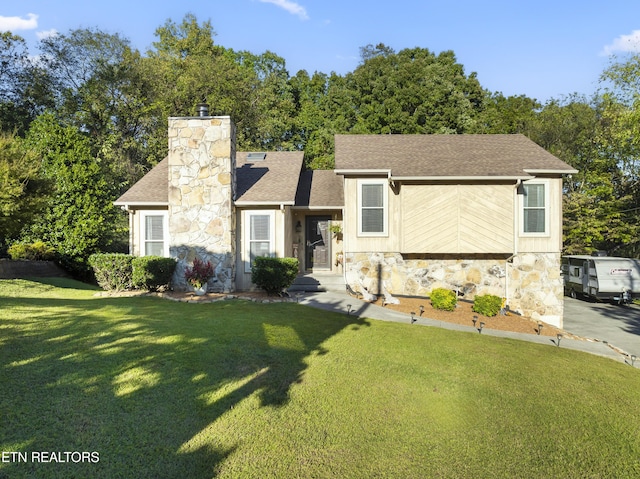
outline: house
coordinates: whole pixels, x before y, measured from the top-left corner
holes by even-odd
[[[213,262],[217,274],[208,286],[215,291],[251,290],[251,263],[256,255],[292,256],[299,258],[301,271],[326,271],[344,275],[350,288],[380,294],[427,296],[436,287],[452,288],[468,300],[479,294],[493,294],[504,297],[511,310],[560,326],[562,322],[563,284],[559,273],[562,242],[562,176],[576,171],[522,135],[337,135],[335,141],[336,168],[332,171],[305,171],[302,152],[235,152],[235,128],[229,116],[170,117],[169,121],[169,155],[115,202],[130,212],[130,245],[132,254],[166,254],[178,259],[174,286],[186,288],[182,272],[197,257]],[[332,234],[332,224],[341,227],[341,234]]]

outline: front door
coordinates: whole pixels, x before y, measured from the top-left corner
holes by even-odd
[[[331,240],[329,226],[330,216],[311,216],[306,218],[306,270],[317,269],[331,269],[331,250],[330,252]]]

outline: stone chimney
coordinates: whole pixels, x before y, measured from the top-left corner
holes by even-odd
[[[235,188],[235,127],[229,116],[208,116],[208,109],[198,105],[198,117],[170,117],[168,130],[169,144],[168,160],[169,164],[169,237],[170,255],[179,261],[172,281],[175,289],[188,289],[184,276],[185,269],[190,266],[195,258],[211,262],[215,271],[214,278],[208,282],[208,291],[230,292],[235,290],[235,209],[233,200]]]

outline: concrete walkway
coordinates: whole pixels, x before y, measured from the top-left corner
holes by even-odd
[[[324,310],[346,314],[349,309],[351,315],[365,318],[411,324],[411,316],[368,303],[343,293],[333,292],[319,292],[315,293],[302,293],[298,298],[299,303]],[[606,357],[631,365],[632,362],[630,358],[622,354],[608,344],[598,341],[575,339],[564,337],[560,341],[559,347],[575,350]],[[557,339],[539,335],[508,332],[495,330],[483,329],[481,334],[491,336],[522,340],[546,345],[550,347],[558,347]],[[469,332],[478,334],[478,330],[473,327],[429,319],[416,316],[415,326],[428,326],[457,331]],[[635,362],[634,367],[640,368],[640,357]]]

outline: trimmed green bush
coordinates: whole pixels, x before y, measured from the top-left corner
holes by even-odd
[[[472,309],[473,311],[488,317],[492,317],[497,315],[500,310],[502,306],[503,301],[501,297],[487,294],[488,295],[481,295],[475,297],[474,302]]]
[[[132,262],[134,257],[130,255],[121,253],[99,253],[89,256],[89,265],[93,268],[97,283],[105,290],[118,291],[129,289],[132,287]]]
[[[155,291],[162,287],[168,287],[176,267],[176,259],[156,256],[133,257],[132,264],[132,284],[134,288]]]
[[[23,259],[26,260],[44,260],[46,261],[54,259],[56,253],[54,248],[41,241],[37,241],[32,243],[15,243],[9,247],[7,251],[11,258],[15,260]]]
[[[432,306],[436,309],[448,311],[452,311],[455,310],[457,303],[457,296],[454,291],[443,288],[437,288],[432,290],[430,298]]]
[[[252,282],[269,294],[280,294],[291,286],[297,276],[299,264],[298,259],[294,258],[257,257],[252,268]]]

